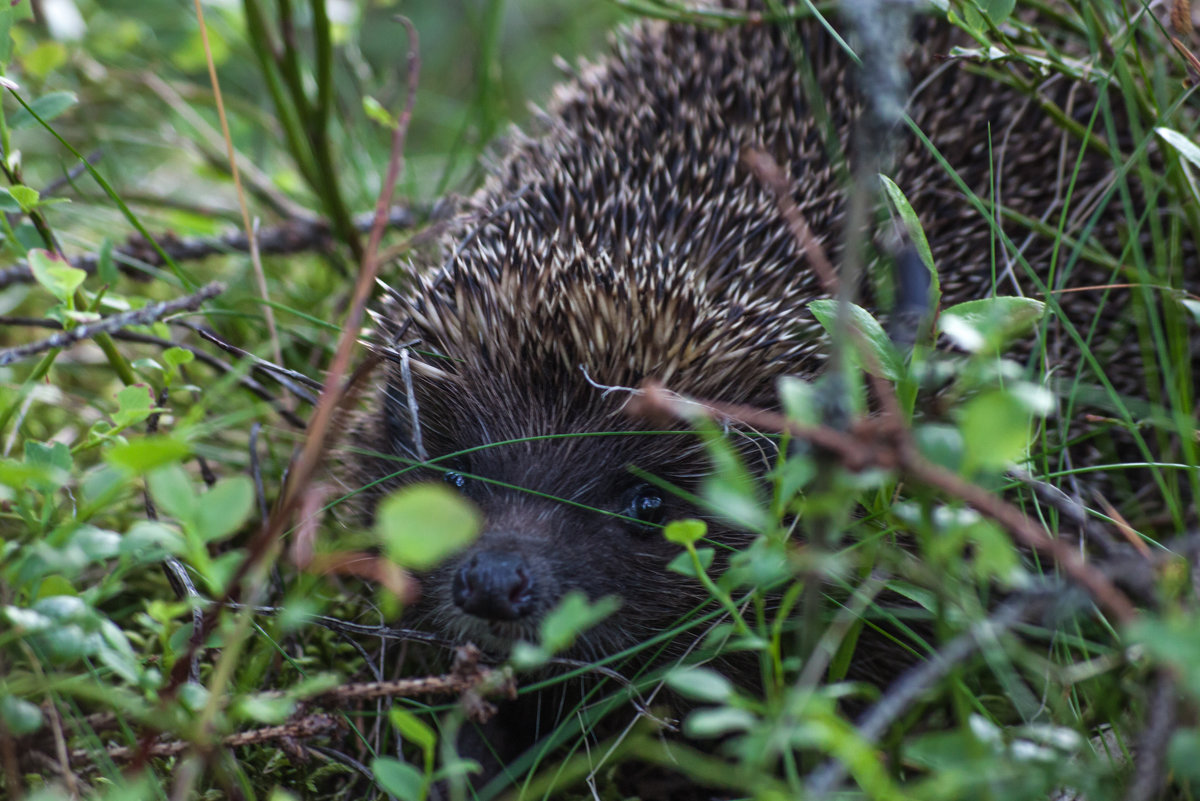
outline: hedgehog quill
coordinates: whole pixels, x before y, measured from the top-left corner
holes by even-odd
[[[821,329],[807,307],[824,292],[769,190],[742,160],[751,149],[772,155],[794,188],[793,199],[835,264],[842,254],[846,211],[844,172],[831,152],[855,160],[853,130],[862,113],[851,60],[824,28],[808,19],[789,31],[766,23],[716,29],[657,23],[641,24],[622,36],[613,57],[583,66],[556,90],[532,137],[521,137],[452,225],[436,268],[419,265],[390,291],[376,336],[393,355],[376,402],[354,433],[354,481],[377,497],[406,481],[443,479],[479,506],[485,523],[477,543],[423,579],[424,596],[412,614],[428,628],[503,655],[517,640],[536,640],[539,621],[570,591],[622,599],[621,611],[582,636],[571,655],[592,659],[620,652],[678,624],[709,600],[706,592],[666,568],[679,551],[657,532],[664,521],[703,514],[683,500],[709,472],[703,447],[687,433],[660,432],[623,414],[624,388],[653,379],[686,396],[775,408],[778,378],[818,376],[824,363]],[[1024,290],[1019,270],[993,269],[993,222],[967,202],[942,158],[978,197],[1003,196],[1006,232],[1030,265],[1047,264],[1055,238],[1011,221],[1063,219],[1066,237],[1082,238],[1093,207],[1068,205],[1067,183],[1095,189],[1112,182],[1113,165],[1100,148],[1065,131],[1017,92],[941,58],[951,48],[946,26],[928,25],[931,34],[909,60],[913,87],[906,110],[937,150],[905,135],[888,174],[909,198],[928,236],[946,303]],[[1060,81],[1045,89],[1054,103],[1086,119],[1097,92]],[[1119,308],[1105,312],[1107,340],[1096,351],[1115,364],[1129,338]],[[1111,268],[1083,263],[1060,278],[1064,287],[1109,282]],[[1057,321],[1047,328],[1048,352],[1073,365],[1078,351]],[[733,549],[749,543],[750,535],[713,518],[708,537]],[[1086,325],[1097,314],[1095,295],[1083,293],[1064,312],[1074,325]],[[1099,246],[1120,250],[1116,211],[1089,232]],[[761,474],[775,456],[762,442],[749,452]],[[819,96],[813,96],[795,59],[800,52],[812,73]],[[431,467],[379,482],[406,464],[431,462]],[[648,474],[684,491],[679,497],[644,479]],[[1133,372],[1125,386],[1145,380]]]

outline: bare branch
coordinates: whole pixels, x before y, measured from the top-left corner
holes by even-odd
[[[6,366],[49,350],[66,347],[80,341],[102,334],[111,334],[129,326],[149,324],[165,316],[185,311],[193,311],[208,300],[224,291],[225,285],[219,282],[211,282],[193,294],[169,301],[153,303],[139,309],[110,316],[94,323],[81,324],[70,330],[59,333],[40,341],[0,351],[0,366]]]
[[[259,230],[258,251],[265,255],[280,255],[318,250],[327,247],[332,240],[328,223],[318,219],[293,219]],[[158,236],[158,243],[174,262],[201,260],[210,256],[250,252],[250,241],[243,230],[234,230],[217,237],[195,237],[179,238],[169,233]],[[160,254],[139,236],[134,236],[113,251],[113,259],[123,263],[160,267],[165,263]],[[33,282],[33,277],[27,262],[22,261],[0,271],[0,289],[15,284]],[[393,206],[387,210],[386,225],[391,228],[405,229],[414,227],[420,216],[407,207]],[[71,265],[92,275],[100,262],[98,254],[84,254],[68,259]],[[356,216],[355,227],[363,231],[371,230],[376,218],[375,211]]]

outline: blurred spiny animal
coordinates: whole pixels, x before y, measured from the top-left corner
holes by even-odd
[[[774,408],[780,376],[815,376],[823,366],[821,330],[806,306],[823,291],[772,195],[742,158],[751,149],[771,155],[792,185],[792,198],[835,265],[843,253],[846,180],[835,153],[854,164],[856,122],[862,113],[852,60],[821,25],[807,22],[740,24],[722,29],[658,23],[640,24],[620,37],[614,56],[582,67],[557,89],[532,138],[520,137],[442,239],[440,262],[394,280],[376,335],[390,361],[375,403],[355,428],[349,481],[365,489],[366,507],[402,483],[444,479],[479,507],[485,523],[475,544],[427,576],[413,618],[443,635],[502,653],[517,639],[536,640],[538,623],[568,591],[622,598],[621,610],[581,637],[571,655],[588,658],[614,654],[678,624],[708,599],[698,584],[666,569],[678,550],[658,533],[662,522],[705,513],[640,476],[650,474],[692,493],[709,470],[703,449],[692,435],[652,433],[652,426],[622,413],[630,388],[652,378],[687,396]],[[1120,210],[1101,210],[1098,224],[1085,231],[1116,171],[1105,147],[1085,142],[1040,111],[1039,102],[943,58],[952,45],[949,25],[925,20],[915,56],[907,110],[937,151],[901,130],[889,172],[920,217],[941,274],[944,302],[1032,291],[1019,262],[1044,270],[1050,262],[1060,218],[1065,239],[1120,253]],[[1121,297],[1070,293],[1043,333],[1049,358],[1076,370],[1079,348],[1064,331],[1104,320],[1092,348],[1122,391],[1145,387],[1139,359],[1121,357],[1132,329]],[[1048,80],[1042,99],[1086,122],[1100,92],[1090,84]],[[1113,270],[1083,260],[1048,279],[1060,288],[1110,283]],[[969,203],[938,155],[979,198],[998,201],[1006,211],[982,213]],[[748,536],[714,518],[709,538],[737,548]],[[504,751],[513,752],[534,728],[514,712]],[[751,467],[765,472],[774,456],[758,440]],[[997,219],[1016,251],[993,232]]]

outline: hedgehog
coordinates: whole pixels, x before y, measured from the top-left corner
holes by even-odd
[[[441,240],[437,266],[415,265],[390,288],[374,336],[388,359],[377,397],[353,433],[352,484],[363,489],[366,507],[405,482],[446,481],[477,506],[485,523],[477,542],[422,578],[423,597],[408,614],[423,627],[502,655],[518,640],[537,641],[539,621],[570,591],[621,598],[621,610],[580,637],[570,655],[593,660],[634,648],[704,607],[708,594],[666,567],[679,551],[659,534],[660,524],[681,517],[707,517],[710,539],[737,549],[750,535],[688,503],[710,468],[695,435],[663,430],[623,412],[631,389],[652,378],[684,396],[774,409],[781,376],[818,376],[825,361],[822,330],[806,307],[825,293],[772,194],[743,159],[749,150],[770,154],[794,188],[792,198],[834,264],[843,255],[847,209],[844,174],[830,154],[830,132],[850,163],[855,159],[853,131],[863,112],[851,60],[823,26],[804,19],[789,26],[748,23],[717,29],[652,21],[625,31],[609,58],[579,66],[538,115],[534,135],[517,135],[483,187],[470,197]],[[1114,180],[1111,160],[1039,112],[1036,101],[939,57],[951,47],[942,23],[909,59],[913,87],[906,110],[938,151],[902,134],[889,172],[920,218],[941,273],[944,303],[1030,290],[1019,269],[993,265],[993,223],[971,206],[939,158],[979,197],[1000,197],[1010,214],[1001,223],[1029,265],[1047,265],[1056,240],[1013,220],[1060,220],[1066,236],[1118,244],[1122,233],[1109,216],[1085,232],[1092,206],[1067,202],[1069,180],[1095,194]],[[1046,87],[1049,100],[1086,120],[1097,92],[1059,82]],[[529,718],[501,713],[495,752],[502,760],[528,741]],[[1060,287],[1109,283],[1111,269],[1083,262],[1056,277]],[[1077,293],[1065,315],[1084,326],[1097,312],[1096,293]],[[750,468],[762,475],[774,459],[769,442],[755,439],[747,451]],[[1114,334],[1100,348],[1104,362],[1120,362],[1120,313],[1107,312]],[[1053,320],[1044,333],[1050,354],[1078,351]],[[812,97],[794,55],[801,51],[820,94]]]

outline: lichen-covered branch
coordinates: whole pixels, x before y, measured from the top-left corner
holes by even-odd
[[[0,350],[0,366],[6,366],[47,351],[68,346],[80,341],[104,334],[110,334],[133,325],[145,325],[156,321],[167,315],[199,308],[203,303],[224,291],[225,285],[219,282],[211,282],[196,292],[173,300],[149,304],[143,308],[106,317],[97,322],[83,324],[36,342],[11,348]]]

